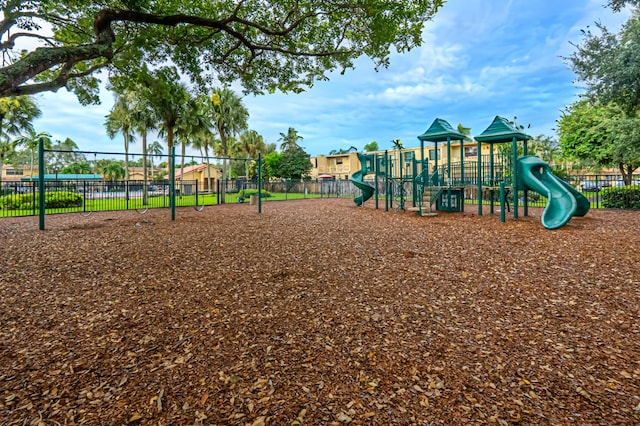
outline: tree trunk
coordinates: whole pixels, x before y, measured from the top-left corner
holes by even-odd
[[[0,154],[0,195],[4,195],[3,189],[2,186],[2,173],[4,162],[4,154]]]
[[[34,162],[34,156],[33,149],[31,149],[30,152],[30,174],[31,180],[33,180],[32,178],[33,174]],[[1,173],[1,168],[0,171]]]
[[[620,163],[619,165],[619,169],[622,175],[625,185],[628,186],[632,184],[632,180],[633,172],[635,169],[631,167],[633,166],[622,164],[624,163]]]
[[[172,164],[171,158],[172,150],[174,142],[174,126],[172,125],[167,125],[167,134],[168,156],[168,167],[174,166],[176,165]],[[170,177],[172,172],[173,171],[169,170],[169,179]],[[174,187],[175,189],[175,181],[174,183],[173,181]],[[172,182],[169,182],[171,186]]]
[[[125,183],[125,200],[129,200],[130,196],[129,191],[129,167],[128,158],[129,146],[128,133],[128,129],[123,129],[124,140],[125,154],[125,165],[124,163],[125,173],[124,177]]]
[[[181,199],[184,191],[184,161],[186,149],[186,145],[183,141],[181,144],[181,165],[180,172],[181,170],[180,181],[180,197]]]
[[[221,190],[221,203],[225,203],[226,193],[226,182],[227,170],[226,172],[227,164],[227,155],[228,151],[227,146],[227,141],[224,129],[219,129],[219,132],[221,140],[221,145],[223,153],[222,181]]]
[[[205,152],[207,168],[207,189],[209,192],[213,192],[212,190],[210,172],[210,164],[208,150],[208,148],[205,144]]]

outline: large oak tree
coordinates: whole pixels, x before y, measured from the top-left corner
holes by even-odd
[[[575,46],[576,50],[571,56],[567,58],[569,65],[578,77],[578,83],[585,86],[587,96],[592,100],[605,104],[613,102],[620,106],[626,113],[631,115],[635,112],[640,110],[640,9],[635,9],[630,19],[624,25],[619,33],[613,33],[601,24],[596,24],[596,29],[584,31],[583,40]],[[640,1],[619,1],[611,0],[610,5],[616,9],[627,4],[639,5]]]
[[[569,106],[558,121],[558,133],[560,137],[560,146],[565,154],[575,159],[582,160],[590,160],[603,167],[617,167],[627,185],[631,183],[633,173],[640,165],[640,120],[636,114],[630,116],[624,113],[619,106],[612,102],[608,104],[596,104],[584,99]]]
[[[142,63],[154,68],[169,61],[174,63],[197,84],[224,84],[239,80],[248,92],[258,93],[267,90],[298,90],[326,77],[328,71],[352,68],[356,58],[365,55],[373,59],[376,67],[387,66],[392,49],[402,52],[421,44],[424,23],[434,15],[445,0],[392,1],[388,0],[353,0],[349,1],[317,0],[294,1],[288,0],[101,0],[97,1],[75,0],[56,1],[0,0],[3,16],[0,22],[1,48],[9,62],[0,70],[0,97],[39,93],[65,87],[77,93],[82,103],[98,102],[98,70],[105,69],[120,75],[135,76]]]
[[[632,173],[640,166],[640,10],[636,8],[619,33],[614,33],[598,23],[595,30],[585,31],[583,40],[576,46],[576,51],[567,59],[571,68],[578,75],[578,81],[586,90],[581,100],[568,107],[558,122],[558,129],[562,150],[573,158],[592,161],[601,166],[617,166],[627,184],[631,182]],[[640,0],[609,0],[609,6],[618,11],[625,6],[640,6]]]

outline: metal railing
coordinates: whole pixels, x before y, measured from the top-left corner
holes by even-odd
[[[114,181],[45,181],[45,214],[66,213],[76,213],[88,214],[99,211],[135,210],[142,212],[149,209],[170,207],[169,180],[151,182],[118,180]],[[311,180],[307,179],[281,179],[262,182],[262,190],[271,196],[263,198],[265,202],[305,198],[352,198],[361,194],[360,190],[348,179]],[[258,181],[242,179],[228,179],[224,181],[218,179],[210,190],[202,191],[203,184],[197,181],[176,182],[176,207],[191,207],[200,208],[225,203],[235,203],[246,200],[252,192],[257,192]],[[29,216],[39,214],[39,196],[37,182],[5,182],[0,189],[0,217]],[[625,186],[620,175],[572,175],[565,180],[589,200],[592,208],[603,208],[602,191],[607,188]],[[378,195],[395,197],[400,183],[390,180],[390,186],[386,188],[384,179],[378,179]],[[528,205],[534,207],[546,207],[546,197],[533,191],[528,191]],[[464,189],[465,204],[478,204],[477,188],[470,186]],[[413,203],[413,187],[410,181],[402,182],[405,203]],[[499,200],[497,191],[486,188],[483,192],[483,203],[491,203],[492,193],[495,204]],[[634,175],[630,187],[640,188],[640,175]],[[473,176],[474,168],[470,167],[465,170],[465,176]],[[416,203],[420,201],[422,188],[418,187]],[[518,200],[524,202],[524,191],[519,191]],[[435,179],[436,174],[430,173],[426,179]],[[376,181],[370,178],[369,183],[374,187]],[[222,188],[226,196],[222,200]],[[454,184],[463,183],[454,179]],[[443,176],[440,170],[436,176]]]

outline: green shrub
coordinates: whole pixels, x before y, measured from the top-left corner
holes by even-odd
[[[83,196],[79,194],[72,192],[46,192],[45,195],[45,204],[46,208],[60,208],[81,207],[83,204]]]
[[[243,198],[247,198],[251,196],[257,196],[258,194],[258,190],[256,189],[245,189],[241,191],[244,195],[243,194]],[[270,192],[263,190],[261,193],[262,198],[268,198],[273,196]]]
[[[37,194],[14,194],[8,196],[0,197],[0,207],[6,210],[31,210],[35,208],[39,208],[39,198]],[[83,204],[83,199],[82,195],[71,192],[45,192],[45,204],[46,208],[62,208],[81,207]]]
[[[0,198],[0,207],[6,210],[31,209],[33,209],[33,194],[13,194],[1,197]]]
[[[600,193],[602,200],[602,206],[605,208],[634,209],[640,209],[640,188],[635,186],[631,187],[628,186],[624,187],[611,187],[603,189]]]

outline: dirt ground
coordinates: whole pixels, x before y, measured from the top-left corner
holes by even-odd
[[[640,211],[593,211],[555,231],[544,230],[536,210],[531,216],[501,224],[497,215],[480,217],[471,212],[418,217],[413,214],[355,207],[352,200],[322,199],[263,204],[263,214],[247,204],[212,207],[200,212],[179,209],[174,223],[168,210],[102,213],[86,218],[76,214],[47,216],[47,231],[39,231],[37,217],[0,220],[0,425],[77,424],[106,425],[138,424],[151,425],[461,425],[465,424],[620,425],[640,424]]]

